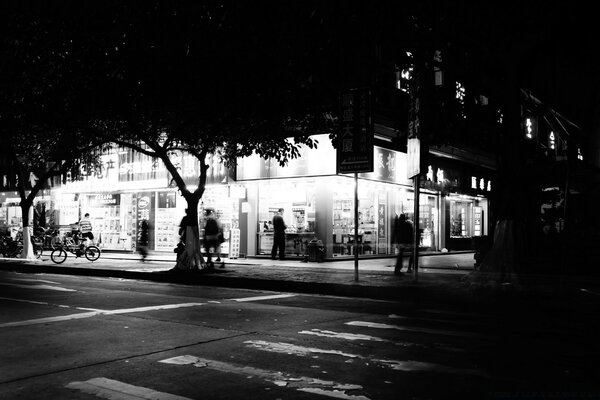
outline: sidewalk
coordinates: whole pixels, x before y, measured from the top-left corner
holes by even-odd
[[[145,280],[183,284],[203,285],[345,296],[444,304],[458,304],[472,307],[509,300],[519,301],[526,297],[564,305],[564,294],[582,296],[584,300],[593,302],[600,298],[594,290],[578,293],[579,280],[571,280],[559,290],[557,277],[528,276],[521,280],[518,292],[513,285],[474,284],[471,275],[473,271],[473,252],[425,254],[419,258],[419,272],[417,282],[412,274],[404,273],[397,277],[393,273],[395,258],[379,258],[359,260],[357,275],[354,259],[309,263],[293,259],[280,261],[264,258],[224,259],[226,266],[212,271],[190,272],[170,272],[175,264],[175,254],[151,254],[146,263],[142,263],[137,254],[104,252],[99,260],[93,263],[83,258],[75,258],[70,255],[64,264],[54,264],[45,253],[39,261],[28,261],[0,258],[0,270],[15,271],[25,273],[49,273]]]

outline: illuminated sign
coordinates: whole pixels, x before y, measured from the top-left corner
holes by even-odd
[[[528,117],[523,121],[523,125],[525,136],[528,139],[533,139],[536,135],[537,137],[537,118],[533,117]]]
[[[373,172],[373,125],[371,105],[371,93],[369,89],[355,89],[342,93],[341,98],[341,122],[340,131],[338,135],[337,160],[336,167],[337,173],[346,173],[369,172]]]
[[[486,191],[491,191],[491,181],[490,179],[486,179],[481,177],[471,176],[471,189]]]

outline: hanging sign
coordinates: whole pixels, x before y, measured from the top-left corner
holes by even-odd
[[[341,129],[338,134],[336,170],[338,174],[343,173],[373,172],[373,123],[371,113],[371,105],[370,90],[366,89],[355,89],[341,94]]]

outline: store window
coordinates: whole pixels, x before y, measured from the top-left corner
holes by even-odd
[[[465,198],[463,199],[450,200],[449,216],[450,222],[450,238],[470,238],[476,236],[482,236],[487,234],[487,225],[484,217],[487,212],[487,199]]]
[[[451,201],[450,206],[450,237],[470,237],[472,234],[471,226],[472,204],[471,202],[463,201]]]
[[[333,256],[353,255],[355,234],[354,223],[354,192],[353,185],[346,185],[340,184],[335,187],[333,194]],[[377,196],[377,191],[370,191],[359,183],[358,204],[358,254],[375,254],[377,251],[377,240],[378,234],[377,227],[379,223],[378,213],[379,209],[376,202]],[[382,231],[384,238],[386,233],[385,227]],[[385,224],[386,219],[382,218],[381,224]]]
[[[427,249],[434,250],[438,249],[439,231],[439,209],[436,205],[437,201],[435,195],[425,194],[420,194],[419,203],[419,221],[418,225],[419,241],[419,246]],[[405,214],[409,220],[413,222],[413,226],[417,226],[414,222],[414,192],[402,190],[397,202],[395,210],[395,215]]]
[[[211,185],[206,188],[199,208],[199,215],[201,219],[204,214],[204,208],[210,207],[214,209],[222,227],[225,241],[220,246],[221,254],[226,254],[232,257],[232,244],[236,237],[239,242],[239,199],[245,197],[245,191],[238,188],[234,191],[232,186],[218,185]],[[203,227],[203,221],[200,221],[200,226]]]
[[[306,245],[315,235],[316,224],[315,213],[315,184],[314,180],[301,179],[273,180],[259,187],[258,214],[258,254],[270,254],[273,243],[273,233],[272,218],[280,207],[284,209],[283,217],[287,226],[285,251],[287,255],[303,256],[306,251]]]
[[[133,195],[130,193],[118,194],[120,193],[99,193],[97,194],[85,194],[80,196],[81,206],[81,214],[89,213],[93,228],[96,243],[103,249],[120,250],[133,250],[135,247],[135,221]],[[77,222],[79,218],[77,217],[74,222]]]

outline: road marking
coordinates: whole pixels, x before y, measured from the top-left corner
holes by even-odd
[[[281,342],[277,343],[255,340],[251,340],[243,342],[249,347],[255,348],[260,350],[292,355],[307,356],[311,355],[315,353],[320,354],[336,355],[349,358],[362,358],[360,355],[352,354],[334,350],[328,350],[316,348],[300,346],[288,343]]]
[[[363,387],[359,385],[347,384],[301,376],[296,376],[278,371],[272,371],[260,369],[248,366],[205,359],[190,355],[184,355],[159,361],[166,364],[185,365],[190,365],[200,368],[210,368],[221,372],[238,374],[246,377],[250,376],[260,378],[277,386],[293,389],[300,391],[318,394],[330,397],[349,400],[369,400],[369,398],[362,395],[354,395],[346,393],[349,391],[362,391]]]
[[[254,297],[238,298],[234,299],[230,299],[230,301],[245,302],[255,301],[266,300],[274,299],[287,298],[297,296],[294,294],[281,294],[277,295],[259,296]]]
[[[53,284],[61,284],[58,282],[51,281],[36,279],[17,278],[9,278],[7,279],[16,281],[35,282],[39,282]]]
[[[188,398],[150,389],[144,387],[131,385],[126,383],[101,377],[102,378],[94,378],[83,382],[77,381],[69,383],[65,387],[71,389],[76,390],[102,398],[114,400],[132,400],[136,399],[159,400],[192,400]]]
[[[384,339],[368,335],[338,332],[316,329],[312,329],[309,331],[300,331],[299,334],[303,334],[334,338],[336,338],[354,341],[355,340],[360,340],[382,342],[391,342],[391,341]]]
[[[101,312],[90,312],[86,313],[82,313],[66,315],[65,316],[49,317],[35,319],[22,321],[11,322],[0,324],[0,328],[20,326],[25,326],[41,324],[56,322],[60,322],[70,320],[80,319],[93,317],[101,314]]]
[[[108,310],[104,310],[102,313],[107,315],[120,314],[151,311],[172,309],[197,306],[205,305],[207,303],[181,303],[179,304],[161,305],[155,306],[151,306],[132,308],[126,309]]]
[[[6,300],[11,301],[28,303],[35,304],[45,305],[49,305],[49,303],[45,302],[34,301],[30,300],[17,299],[13,298],[0,297],[1,300]]]
[[[199,306],[207,303],[182,303],[180,304],[162,305],[124,309],[110,310],[95,310],[90,312],[66,315],[62,316],[50,317],[21,321],[11,322],[0,324],[0,328],[19,326],[35,325],[56,322],[61,322],[71,320],[94,317],[100,315],[112,315],[159,310],[173,309],[177,308]]]
[[[276,343],[257,340],[249,340],[244,342],[246,346],[263,351],[272,352],[283,354],[301,356],[305,357],[315,354],[324,354],[344,357],[352,359],[345,362],[348,363],[355,359],[364,361],[366,365],[385,366],[383,367],[406,372],[439,372],[466,375],[466,374],[473,375],[488,376],[484,372],[474,369],[462,368],[458,368],[432,363],[407,360],[403,361],[391,360],[375,359],[356,354],[346,353],[339,351],[300,346],[288,343],[280,342]]]
[[[0,285],[17,287],[22,288],[32,289],[45,290],[67,291],[71,292],[75,292],[76,290],[56,286],[44,285],[25,285],[6,283],[0,283]]]
[[[416,327],[406,327],[402,326],[385,324],[369,322],[361,321],[353,321],[344,323],[347,325],[381,329],[391,329],[403,331],[407,331],[425,333],[439,335],[444,335],[466,337],[481,337],[481,335],[475,333],[467,332],[453,331],[433,329],[422,328]]]

